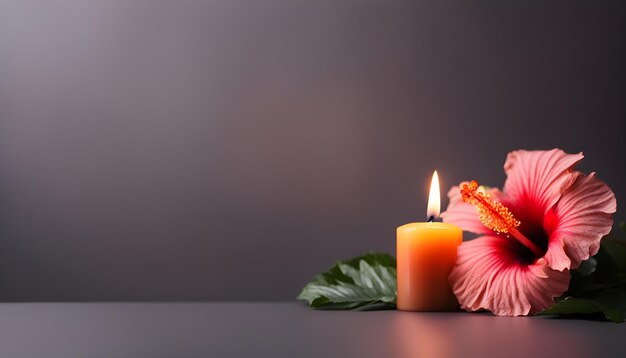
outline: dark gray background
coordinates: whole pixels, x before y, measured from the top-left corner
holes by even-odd
[[[425,217],[427,184],[433,168],[439,169],[443,188],[472,177],[492,186],[503,184],[502,165],[507,152],[515,148],[546,149],[556,147],[587,154],[581,169],[595,172],[616,190],[619,202],[626,196],[625,19],[624,2],[516,1],[447,2],[327,0],[305,1],[283,0],[164,1],[132,0],[4,0],[0,5],[0,299],[6,301],[59,300],[261,300],[292,299],[310,277],[336,260],[371,250],[394,251],[396,226]]]

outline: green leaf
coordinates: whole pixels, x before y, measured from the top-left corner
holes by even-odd
[[[603,291],[620,287],[626,284],[626,247],[622,240],[605,237],[602,242],[599,252],[593,257],[588,260],[583,262],[579,268],[571,271],[571,282],[566,296],[579,297],[594,297],[598,294]]]
[[[569,315],[602,314],[608,320],[618,323],[624,322],[626,315],[626,292],[615,289],[601,292],[596,298],[576,298],[570,296],[558,301],[550,308],[543,311],[542,315]]]
[[[396,298],[396,261],[394,257],[383,253],[369,253],[344,261],[339,261],[327,271],[320,274],[304,287],[297,299],[308,301],[311,308],[320,309],[337,309],[348,310],[355,309],[364,310],[386,308],[394,308]]]
[[[569,288],[565,295],[552,306],[540,313],[546,315],[582,315],[601,314],[605,319],[615,322],[624,322],[626,315],[626,242],[610,237],[605,237],[602,241],[600,250],[597,255],[584,262],[578,269],[571,272],[571,280]]]
[[[577,298],[569,296],[559,300],[551,307],[543,311],[542,314],[548,315],[557,314],[588,314],[597,313],[601,312],[601,308],[598,301],[595,299],[581,298]]]

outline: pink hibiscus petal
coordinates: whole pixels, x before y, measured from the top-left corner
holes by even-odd
[[[460,227],[464,230],[478,234],[489,234],[494,232],[483,225],[479,219],[474,206],[461,200],[460,187],[468,182],[462,182],[459,186],[455,186],[450,189],[448,193],[449,203],[446,211],[440,214],[443,221]],[[500,200],[502,193],[496,188],[491,188],[486,191],[495,201]]]
[[[492,236],[483,236],[476,239],[465,242],[459,247],[457,261],[449,277],[449,281],[453,290],[463,309],[469,311],[488,310],[497,315],[508,316],[517,316],[537,313],[553,304],[554,298],[559,296],[568,289],[570,277],[568,271],[557,271],[549,268],[545,260],[541,259],[531,264],[525,264],[519,261],[513,241]]]
[[[547,251],[543,257],[550,268],[554,270],[562,271],[568,269],[573,265],[570,258],[565,251],[565,245],[561,237],[556,236],[550,238],[548,242],[548,247]]]
[[[504,167],[507,177],[503,190],[509,199],[509,204],[513,207],[527,210],[527,213],[518,213],[517,215],[526,217],[541,216],[554,206],[567,186],[572,183],[571,168],[583,158],[582,153],[574,154],[568,154],[559,149],[554,149],[549,151],[534,151],[518,150],[509,153],[505,162]]]
[[[616,210],[616,198],[611,189],[603,182],[596,178],[595,173],[586,176],[581,173],[577,172],[573,183],[563,194],[561,198],[550,213],[546,217],[546,230],[550,235],[550,243],[559,242],[564,243],[564,250],[571,261],[571,268],[577,268],[581,262],[596,254],[599,249],[601,238],[610,232],[613,224],[612,215]],[[550,266],[554,268],[561,267],[550,262]]]

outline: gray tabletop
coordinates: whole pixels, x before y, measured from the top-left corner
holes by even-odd
[[[448,313],[416,313],[392,311],[359,312],[347,311],[313,311],[298,303],[1,303],[0,308],[0,357],[326,357],[379,357],[516,356],[525,357],[538,356],[567,357],[618,356],[625,350],[626,324],[545,318],[518,318],[496,317],[486,314]]]

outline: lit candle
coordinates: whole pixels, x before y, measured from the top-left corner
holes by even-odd
[[[448,283],[448,277],[455,263],[457,256],[457,248],[462,242],[462,229],[453,225],[433,221],[439,217],[440,209],[440,194],[438,176],[435,170],[431,183],[427,214],[428,222],[410,223],[397,228],[397,306],[398,310],[415,311],[442,311],[458,309],[458,303]]]

